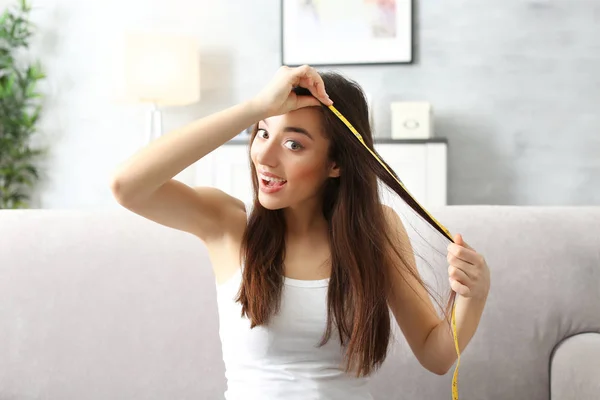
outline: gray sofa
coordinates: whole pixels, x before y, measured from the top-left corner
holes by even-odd
[[[214,279],[203,244],[191,235],[160,226],[122,209],[102,210],[0,210],[0,399],[5,400],[221,399],[225,384],[217,327]],[[480,327],[461,359],[459,379],[460,399],[600,400],[600,207],[552,208],[493,206],[452,206],[430,211],[453,232],[463,233],[465,240],[486,256],[492,275],[492,287]],[[400,336],[383,367],[372,379],[372,391],[376,399],[449,399],[453,369],[445,376],[433,375],[419,366]]]

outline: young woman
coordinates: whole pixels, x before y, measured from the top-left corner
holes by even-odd
[[[367,145],[373,149],[366,98],[357,84],[335,73],[319,73],[308,65],[296,68],[281,67],[267,86],[251,100],[199,120],[159,138],[127,160],[113,175],[111,188],[117,201],[124,207],[155,222],[193,234],[203,242],[209,251],[217,286],[221,338],[228,385],[226,399],[371,399],[366,384],[369,375],[385,360],[393,320],[399,326],[418,361],[431,372],[445,375],[457,358],[448,318],[439,319],[417,270],[409,239],[398,215],[379,201],[377,177],[401,195],[403,190],[327,106],[333,104],[362,135]],[[249,205],[215,188],[188,186],[171,178],[254,123],[249,149],[255,200]],[[466,347],[476,330],[490,287],[489,271],[484,258],[457,236],[448,247],[449,277],[452,289],[459,294],[456,300],[456,319],[460,351]]]

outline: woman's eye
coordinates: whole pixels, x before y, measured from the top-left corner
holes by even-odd
[[[264,138],[263,134],[267,134],[268,136],[268,134],[265,129],[261,129],[259,128],[257,132],[257,135]]]
[[[290,144],[288,145],[290,146],[286,146],[292,150],[298,150],[302,149],[302,145],[297,142],[290,140],[291,141],[287,141],[286,144],[286,145]]]

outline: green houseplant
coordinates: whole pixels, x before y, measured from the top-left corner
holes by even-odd
[[[13,208],[27,208],[30,197],[29,191],[39,178],[38,170],[34,163],[35,158],[44,153],[44,150],[31,148],[30,139],[36,132],[36,124],[40,116],[41,108],[41,96],[36,90],[37,83],[45,77],[38,62],[29,63],[22,61],[25,52],[29,47],[29,41],[35,28],[29,19],[31,5],[25,0],[19,0],[16,4],[7,8],[0,17],[0,209]]]

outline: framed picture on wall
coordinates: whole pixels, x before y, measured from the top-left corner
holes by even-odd
[[[413,63],[413,9],[412,0],[281,0],[281,65],[294,66],[307,64],[316,66]]]

